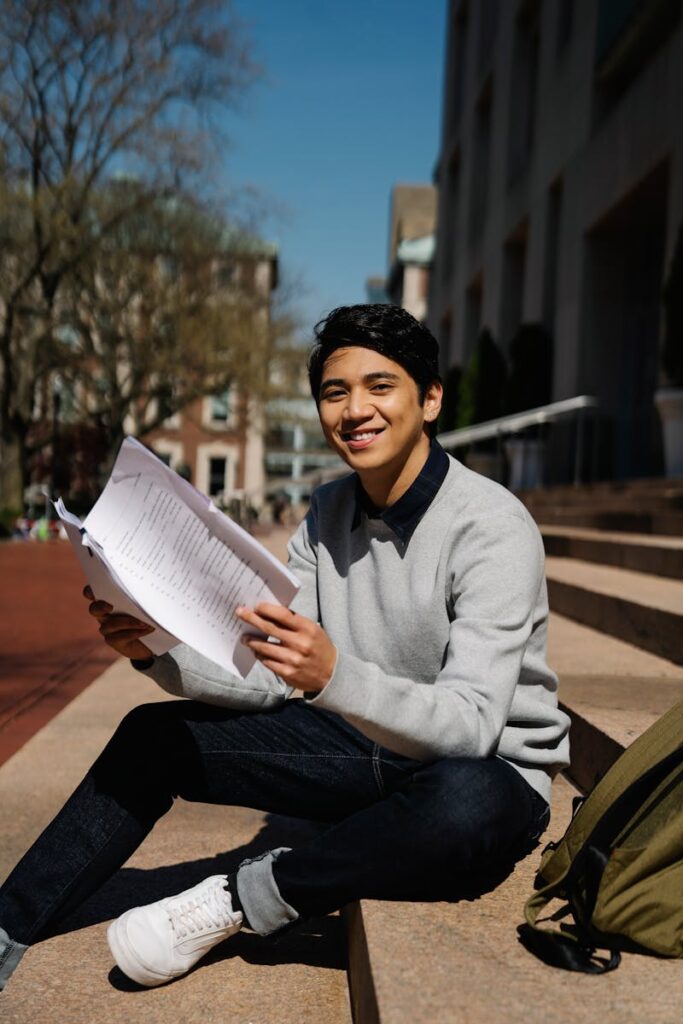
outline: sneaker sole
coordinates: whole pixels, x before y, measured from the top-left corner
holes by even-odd
[[[155,987],[173,981],[176,975],[163,975],[153,971],[138,958],[128,939],[125,927],[125,923],[130,911],[112,922],[107,930],[107,941],[113,957],[117,965],[124,974],[132,980],[144,987]]]

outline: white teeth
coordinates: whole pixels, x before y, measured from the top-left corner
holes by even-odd
[[[353,440],[364,440],[376,436],[374,435],[378,432],[374,431],[366,433],[358,434],[353,434],[347,435],[348,439]]]

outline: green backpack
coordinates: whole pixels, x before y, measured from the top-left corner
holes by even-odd
[[[625,750],[587,797],[574,799],[574,815],[561,841],[546,846],[534,884],[536,891],[525,906],[526,923],[517,929],[526,948],[548,964],[585,973],[602,973],[615,969],[621,961],[619,950],[683,958],[683,700],[665,714]],[[549,919],[557,921],[572,914],[574,924],[562,924],[559,931],[538,927],[538,916],[554,898],[566,904]],[[609,956],[597,956],[597,949],[607,949]]]

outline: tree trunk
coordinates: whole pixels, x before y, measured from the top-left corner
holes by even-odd
[[[0,509],[7,510],[15,510],[18,514],[23,510],[24,504],[25,469],[24,462],[24,447],[23,438],[16,436],[11,436],[0,441]]]

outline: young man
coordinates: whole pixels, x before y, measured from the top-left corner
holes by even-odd
[[[361,898],[404,900],[457,899],[497,880],[530,848],[548,824],[551,779],[568,761],[568,718],[557,709],[557,678],[545,663],[548,609],[542,538],[527,510],[510,492],[448,456],[433,438],[442,398],[436,342],[428,330],[396,306],[339,307],[318,325],[308,373],[325,437],[354,472],[315,490],[308,514],[289,543],[289,564],[303,585],[290,609],[266,603],[238,611],[258,662],[243,681],[182,645],[154,659],[142,640],[149,628],[95,600],[90,606],[108,643],[169,692],[189,699],[141,706],[127,716],[80,786],[0,889],[0,986],[28,945],[67,914],[125,862],[175,798],[244,806],[328,823],[319,836],[295,849],[280,847],[241,864],[235,874],[214,876],[176,896],[128,911],[108,928],[109,943],[119,968],[142,985],[159,985],[183,974],[215,944],[246,925],[262,936]]]

